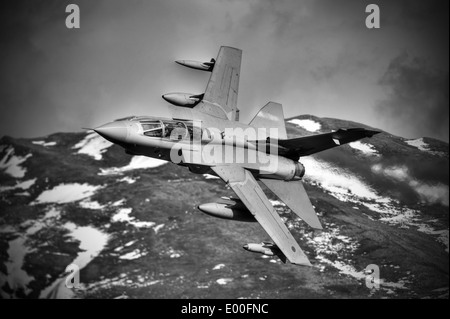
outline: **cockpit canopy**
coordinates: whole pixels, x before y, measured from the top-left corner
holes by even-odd
[[[177,140],[192,139],[193,135],[193,127],[191,122],[188,122],[176,120],[141,120],[140,123],[142,127],[144,135],[151,137],[166,138],[172,140]]]
[[[141,121],[141,123],[144,133],[144,135],[152,137],[162,137],[163,135],[163,129],[162,122],[160,121]]]

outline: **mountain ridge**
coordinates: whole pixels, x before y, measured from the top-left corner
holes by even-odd
[[[131,298],[258,298],[296,298],[307,297],[330,298],[448,298],[448,143],[426,138],[409,140],[383,132],[371,138],[323,152],[300,160],[306,166],[305,187],[326,229],[320,233],[313,231],[272,195],[270,199],[313,264],[311,269],[282,264],[275,258],[266,258],[243,251],[242,245],[263,240],[268,237],[259,226],[215,219],[196,210],[198,204],[214,201],[233,194],[221,181],[207,176],[191,174],[183,167],[128,155],[119,147],[90,132],[72,133],[56,133],[37,138],[23,138],[1,137],[0,142],[0,291],[3,298],[71,297],[88,298],[113,298],[125,294]],[[286,119],[287,132],[290,137],[321,133],[342,127],[364,126],[354,122],[304,115]],[[69,290],[63,286],[64,268],[75,260],[86,262],[81,271],[82,290]],[[383,281],[380,290],[370,290],[364,286],[364,268],[372,263],[379,264]],[[90,237],[107,240],[101,248],[89,247]]]

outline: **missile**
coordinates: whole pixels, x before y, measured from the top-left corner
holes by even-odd
[[[188,107],[193,107],[201,101],[203,97],[203,94],[195,95],[194,95],[190,93],[168,93],[168,94],[161,95],[163,99],[172,104],[177,106]]]
[[[224,219],[240,221],[247,222],[257,222],[253,216],[247,208],[239,200],[235,199],[230,199],[225,203],[208,203],[199,205],[198,208],[202,212],[212,216]]]
[[[211,72],[213,68],[215,63],[215,59],[211,59],[211,61],[209,62],[203,62],[188,60],[180,60],[174,61],[178,64],[194,69],[200,70],[207,71]]]
[[[286,257],[281,251],[274,243],[268,242],[264,242],[260,243],[250,243],[243,246],[244,249],[248,251],[258,253],[269,256],[278,256],[285,264],[286,262]]]

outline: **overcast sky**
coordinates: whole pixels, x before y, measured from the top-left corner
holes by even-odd
[[[304,114],[345,119],[363,123],[408,138],[427,136],[449,141],[449,1],[316,0],[312,1],[164,0],[159,1],[99,0],[93,1],[7,0],[0,13],[0,136],[35,137],[63,131],[80,131],[81,127],[94,127],[126,115],[145,115],[168,116],[162,94],[172,92],[203,93],[210,73],[187,69],[172,62],[178,59],[190,59],[204,61],[216,56],[221,44],[241,48],[243,53],[238,104],[241,111],[241,121],[248,122],[258,110],[269,101],[282,102],[286,117]],[[377,3],[381,11],[381,29],[367,29],[365,8],[368,3]],[[67,29],[65,6],[70,3],[78,4],[81,11],[81,29]]]

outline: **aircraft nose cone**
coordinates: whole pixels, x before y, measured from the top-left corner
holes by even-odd
[[[243,246],[243,249],[248,250],[249,247],[247,243],[246,245]]]
[[[106,139],[114,143],[119,142],[125,142],[128,134],[128,129],[126,125],[123,121],[118,121],[109,123],[106,124],[101,126],[94,129],[94,131]]]

